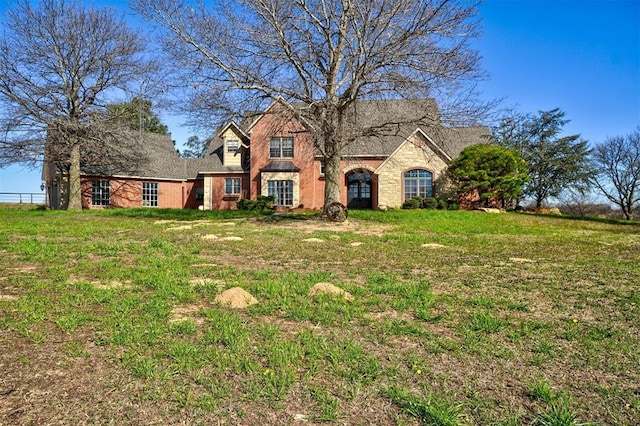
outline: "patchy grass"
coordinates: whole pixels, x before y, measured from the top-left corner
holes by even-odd
[[[640,261],[640,229],[638,225],[528,215],[446,211],[352,211],[348,223],[324,223],[313,213],[284,215],[144,209],[73,212],[0,209],[0,424],[83,423],[148,424],[293,424],[297,423],[470,425],[565,424],[640,424]],[[239,286],[260,300],[245,310],[234,310],[214,304],[219,292]],[[325,295],[309,297],[310,287],[326,281],[350,293],[354,299]]]

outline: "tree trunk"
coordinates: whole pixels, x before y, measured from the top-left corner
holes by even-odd
[[[67,210],[77,211],[82,209],[81,196],[80,173],[80,147],[77,141],[72,145],[70,159],[69,181],[68,196],[68,203]]]
[[[338,150],[332,149],[325,159],[325,180],[324,203],[324,208],[325,208],[334,202],[340,202],[341,198],[340,189],[340,179],[341,175],[340,166],[340,154]]]
[[[624,207],[623,206],[622,211],[624,215],[626,220],[631,220],[631,209],[628,209]]]
[[[536,210],[538,210],[542,208],[542,204],[544,200],[544,198],[536,198]]]

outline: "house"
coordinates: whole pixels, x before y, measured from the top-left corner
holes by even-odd
[[[206,168],[206,161],[202,159],[179,158],[170,136],[151,133],[128,132],[122,135],[117,143],[106,143],[110,147],[108,151],[84,147],[81,162],[81,187],[83,208],[134,207],[196,208],[203,203],[203,182],[197,170]],[[64,167],[64,161],[57,163],[49,160],[44,163],[42,178],[46,183],[47,205],[54,209],[63,208],[66,198],[64,182],[67,174]],[[101,155],[90,155],[98,151]]]
[[[234,209],[238,200],[244,198],[256,199],[260,195],[274,195],[277,207],[321,209],[324,203],[324,162],[310,132],[290,111],[304,106],[290,106],[279,100],[262,113],[249,115],[241,123],[229,122],[216,133],[204,159],[179,158],[168,137],[146,134],[140,147],[147,157],[143,165],[128,171],[107,174],[92,170],[87,163],[82,169],[83,207],[89,208],[146,206],[171,208]],[[357,132],[350,136],[342,151],[340,184],[341,202],[349,208],[363,208],[400,207],[404,201],[415,196],[436,196],[442,189],[439,184],[450,162],[466,146],[482,142],[489,132],[486,127],[446,127],[441,122],[434,100],[411,101],[391,100],[387,101],[360,101],[348,116]],[[55,178],[51,175],[46,179],[52,192]]]

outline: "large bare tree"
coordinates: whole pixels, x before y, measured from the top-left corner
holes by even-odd
[[[18,162],[34,166],[43,159],[46,144],[48,159],[66,167],[68,191],[68,209],[81,209],[80,178],[81,151],[84,143],[91,140],[94,158],[104,157],[97,151],[110,149],[100,141],[109,129],[112,116],[105,113],[108,99],[121,95],[140,85],[140,81],[149,69],[149,62],[144,58],[145,44],[143,38],[129,27],[121,16],[113,9],[98,9],[70,0],[42,0],[33,4],[27,0],[18,0],[6,13],[3,22],[3,32],[0,36],[0,100],[2,107],[0,118],[2,133],[0,140],[0,166]]]
[[[179,0],[135,0],[132,7],[164,30],[164,45],[172,63],[186,71],[184,83],[194,89],[190,105],[191,111],[205,112],[210,120],[212,111],[231,114],[251,110],[264,110],[265,106],[277,99],[283,99],[287,113],[297,117],[313,136],[315,148],[325,159],[325,206],[340,199],[340,160],[344,148],[359,137],[391,131],[403,123],[377,122],[373,125],[357,123],[356,100],[436,98],[445,118],[454,118],[453,112],[464,112],[466,119],[478,111],[473,94],[474,83],[483,77],[477,52],[470,46],[470,41],[480,33],[475,2],[460,0],[232,0],[208,3]],[[417,103],[412,112],[406,111],[402,121],[416,122],[437,119],[428,115],[423,103]]]
[[[633,212],[640,207],[640,128],[628,135],[608,138],[603,142],[596,145],[592,153],[594,168],[597,172],[593,178],[594,185],[608,200],[621,209],[626,219],[631,219]]]

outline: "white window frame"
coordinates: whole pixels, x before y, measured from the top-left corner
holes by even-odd
[[[268,180],[267,183],[267,196],[275,196],[275,205],[279,206],[288,207],[293,207],[294,191],[294,180]]]
[[[91,205],[94,206],[110,206],[110,180],[92,180]]]
[[[269,158],[294,158],[294,137],[271,137],[269,145]],[[290,146],[285,147],[285,143]]]
[[[228,196],[239,196],[241,193],[241,178],[225,178],[225,195]]]
[[[425,169],[416,168],[416,169],[407,170],[403,174],[403,183],[404,201],[405,201],[414,197],[419,196],[423,198],[429,197],[433,197],[434,192],[433,177],[433,173]],[[422,171],[426,174],[424,176],[420,175]],[[409,183],[411,184],[412,188],[408,188]],[[415,176],[411,176],[411,174],[415,174]]]
[[[239,152],[240,148],[240,144],[239,140],[227,140],[227,152],[230,153],[235,153]]]
[[[159,207],[159,184],[156,182],[142,182],[142,207]]]

